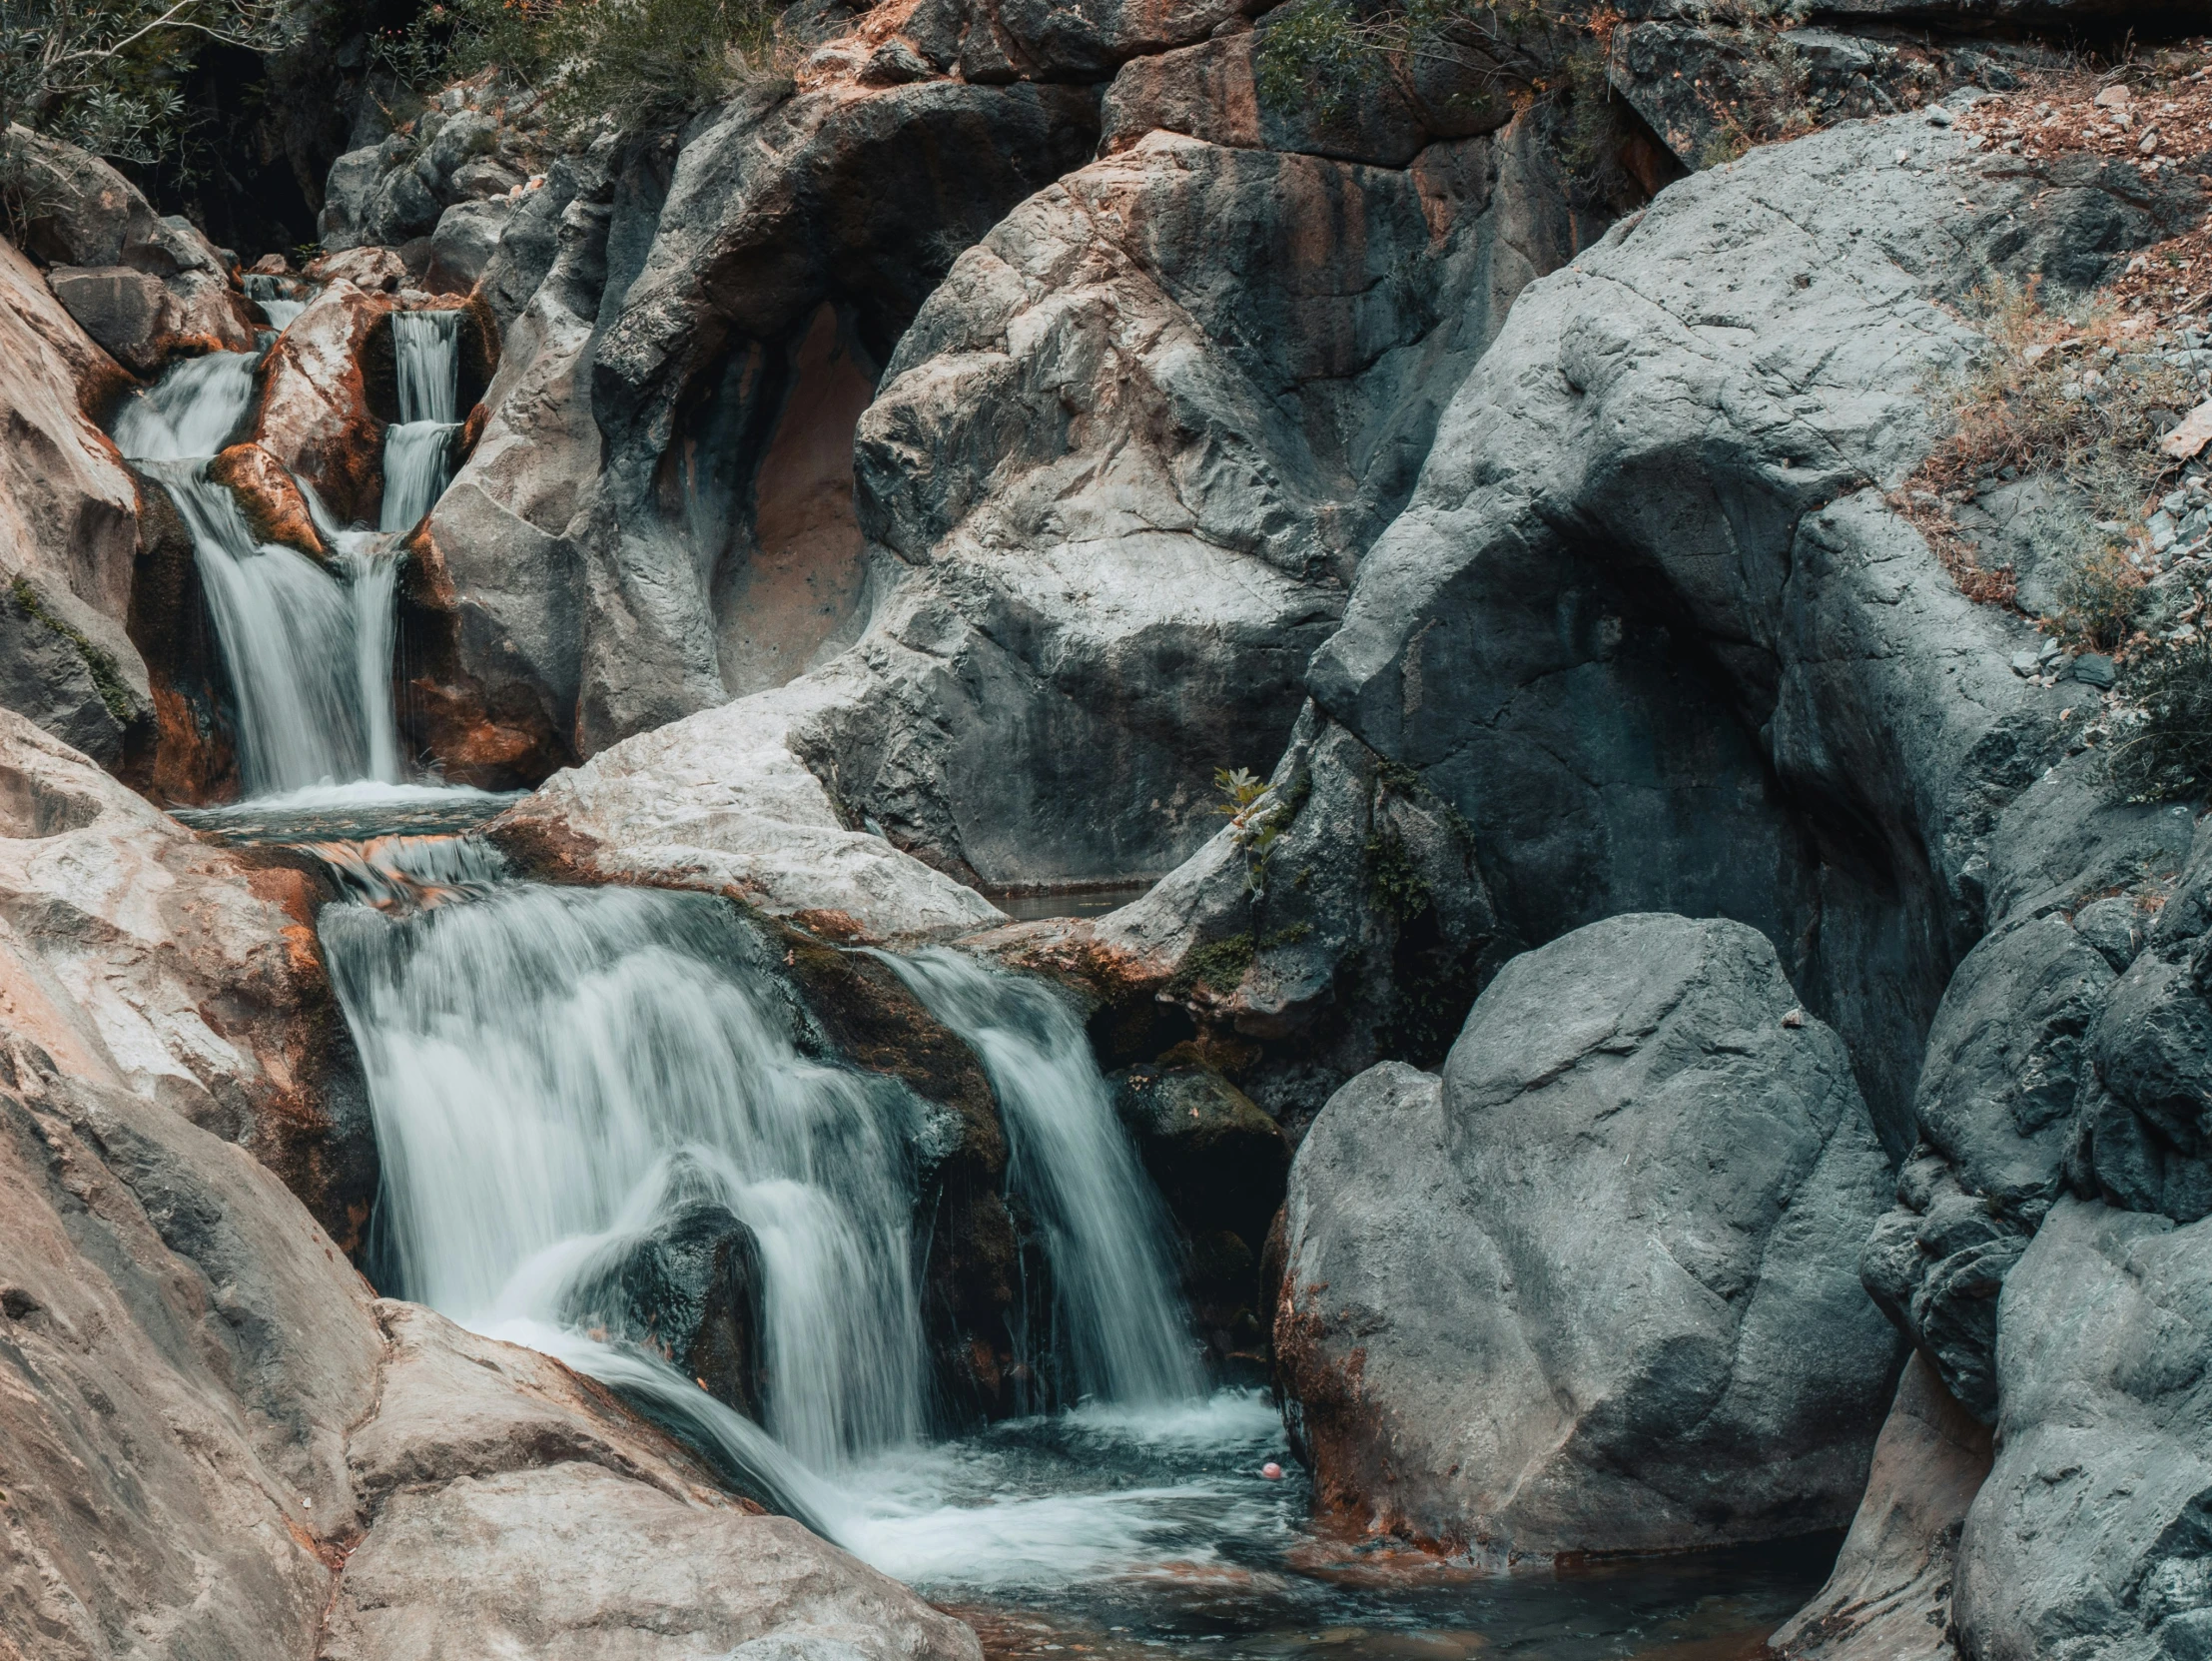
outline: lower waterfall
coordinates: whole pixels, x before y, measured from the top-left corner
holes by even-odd
[[[988,971],[959,953],[935,948],[907,958],[878,953],[942,1023],[967,1041],[985,1064],[1004,1119],[1010,1150],[1009,1185],[1037,1221],[1051,1268],[1055,1330],[1024,1345],[1032,1368],[1052,1367],[1066,1374],[1065,1398],[1126,1403],[1161,1403],[1195,1398],[1204,1390],[1204,1376],[1163,1247],[1168,1224],[1092,1060],[1087,1036],[1071,1010],[1041,982]]]
[[[993,1540],[990,1574],[1018,1579],[1138,1557],[1193,1494],[1178,1486],[1072,1498],[1060,1489],[1021,1505],[971,1442],[936,1442],[915,1226],[917,1158],[943,1134],[942,1114],[895,1079],[845,1068],[808,1039],[812,1021],[759,934],[713,896],[627,888],[565,889],[508,879],[498,855],[464,838],[392,839],[320,848],[351,901],[325,907],[320,927],[338,995],[365,1066],[383,1177],[371,1246],[382,1285],[480,1331],[545,1350],[614,1387],[809,1524],[898,1573],[956,1564],[982,1528]],[[973,1037],[1005,1101],[1020,1186],[1064,1301],[1072,1364],[1094,1399],[1049,1423],[1079,1438],[1276,1438],[1280,1429],[1262,1396],[1238,1391],[1209,1401],[1162,1245],[1163,1218],[1112,1113],[1081,1026],[1044,987],[933,953],[888,962]],[[705,1389],[633,1296],[679,1246],[742,1239],[760,1277],[761,1384],[757,1425]]]

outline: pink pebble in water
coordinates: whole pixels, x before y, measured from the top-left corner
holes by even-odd
[[[1267,1480],[1279,1480],[1283,1475],[1282,1467],[1277,1462],[1269,1461],[1262,1466],[1260,1474]]]

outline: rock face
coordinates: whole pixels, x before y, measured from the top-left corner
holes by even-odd
[[[1955,1654],[1948,1631],[1950,1595],[1959,1542],[1967,1510],[1991,1469],[1990,1431],[1951,1399],[1924,1356],[1912,1356],[1877,1441],[1863,1499],[1828,1583],[1813,1601],[1770,1639],[1771,1650],[1794,1661],[1951,1661]]]
[[[1665,1548],[1787,1536],[1841,1523],[1857,1503],[1899,1348],[1855,1278],[1856,1251],[1882,1202],[1887,1173],[1840,1041],[1801,1012],[1768,942],[1744,925],[1642,914],[1591,925],[1509,963],[1477,1002],[1439,1080],[1389,1063],[1348,1084],[1315,1121],[1292,1168],[1276,1345],[1324,1506],[1359,1520],[1508,1557]]]
[[[1913,1064],[1951,965],[1981,931],[1976,860],[1997,812],[2054,758],[2058,693],[2024,686],[2005,667],[2025,629],[1963,599],[1885,498],[1926,451],[1932,417],[1923,388],[1959,365],[1973,338],[1937,304],[1997,272],[2037,268],[2057,288],[2087,282],[2106,269],[2105,249],[2151,240],[2202,206],[2194,187],[2167,189],[2081,161],[2007,168],[1978,158],[1945,129],[1897,119],[1823,132],[1681,183],[1554,279],[1531,287],[1443,419],[1421,485],[1363,563],[1342,626],[1314,658],[1307,681],[1322,708],[1466,815],[1500,914],[1522,939],[1542,940],[1596,916],[1651,905],[1738,917],[1783,946],[1793,981],[1848,1038],[1891,1151],[1910,1147]]]
[[[29,263],[10,245],[0,242],[0,420],[9,436],[0,449],[0,702],[112,767],[136,761],[152,736],[152,696],[144,663],[126,632],[139,539],[134,482],[113,449],[83,411],[129,384],[123,372],[59,307]]]
[[[1954,1613],[1964,1652],[1980,1661],[2030,1657],[2146,1661],[2200,1650],[2212,1608],[2206,1593],[2212,1472],[2207,1462],[2207,1282],[2212,1228],[2066,1199],[2059,1201],[2004,1285],[1999,1321],[1998,1367],[2003,1386],[1996,1462],[1966,1521],[1958,1556]]]
[[[374,1191],[374,1162],[365,1094],[312,930],[320,880],[263,856],[208,846],[109,776],[12,712],[0,710],[0,933],[4,931],[12,1030],[74,1081],[138,1096],[249,1150],[299,1194],[327,1232],[351,1250],[357,1246]]]

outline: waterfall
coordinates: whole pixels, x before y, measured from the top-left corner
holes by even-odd
[[[375,857],[399,874],[348,880],[363,903],[326,907],[321,925],[335,983],[367,1073],[383,1176],[380,1218],[395,1289],[477,1329],[557,1351],[597,1374],[659,1378],[668,1408],[695,1408],[710,1440],[738,1435],[606,1290],[638,1248],[705,1205],[731,1215],[755,1242],[762,1288],[765,1425],[785,1451],[820,1471],[919,1437],[925,1425],[928,1375],[910,1241],[916,1192],[909,1150],[931,1111],[897,1082],[807,1058],[794,1042],[805,1015],[774,975],[765,946],[720,899],[635,889],[565,889],[498,880],[495,871],[434,861],[396,840]]]
[[[384,494],[379,524],[387,533],[409,530],[434,504],[450,478],[452,438],[457,428],[459,310],[393,313],[391,323],[400,419],[387,428],[383,458]]]
[[[212,353],[173,365],[153,388],[135,393],[126,403],[115,423],[114,436],[123,455],[134,460],[170,460],[212,456],[225,446],[244,421],[253,397],[254,354]]]
[[[909,958],[877,953],[941,1022],[965,1039],[982,1059],[1000,1106],[1010,1148],[1009,1190],[1026,1205],[1042,1233],[1054,1288],[1056,1350],[1065,1358],[1077,1395],[1129,1404],[1197,1397],[1205,1384],[1163,1243],[1167,1228],[1160,1203],[1118,1121],[1082,1026],[1064,1002],[1038,980],[990,972],[960,953],[933,948]]]
[[[164,485],[188,530],[236,702],[241,772],[249,795],[267,795],[350,779],[397,780],[397,743],[391,727],[387,642],[376,676],[363,675],[360,608],[379,603],[388,610],[391,594],[388,572],[377,582],[340,582],[308,555],[281,544],[256,542],[233,491],[209,477],[205,460],[145,460],[141,464]]]
[[[449,480],[451,443],[457,425],[448,422],[423,421],[391,424],[386,430],[383,458],[384,486],[378,527],[388,534],[410,530],[434,504]]]
[[[212,354],[173,366],[155,387],[130,399],[114,430],[121,451],[164,485],[189,533],[236,704],[241,772],[249,797],[353,781],[398,784],[403,775],[390,690],[397,562],[386,537],[338,527],[310,486],[301,486],[337,574],[292,547],[256,541],[234,492],[209,476],[208,461],[241,426],[254,394],[252,354]]]

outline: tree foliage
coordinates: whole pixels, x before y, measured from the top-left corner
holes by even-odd
[[[378,44],[378,59],[401,83],[421,91],[492,69],[547,94],[550,114],[558,125],[578,129],[610,116],[626,131],[674,123],[730,95],[741,84],[775,67],[782,45],[775,8],[763,0],[435,0],[404,30],[385,35]]]
[[[184,104],[177,84],[194,51],[210,42],[272,52],[286,43],[289,25],[285,0],[0,0],[0,129],[17,124],[118,161],[152,162],[177,145]]]

